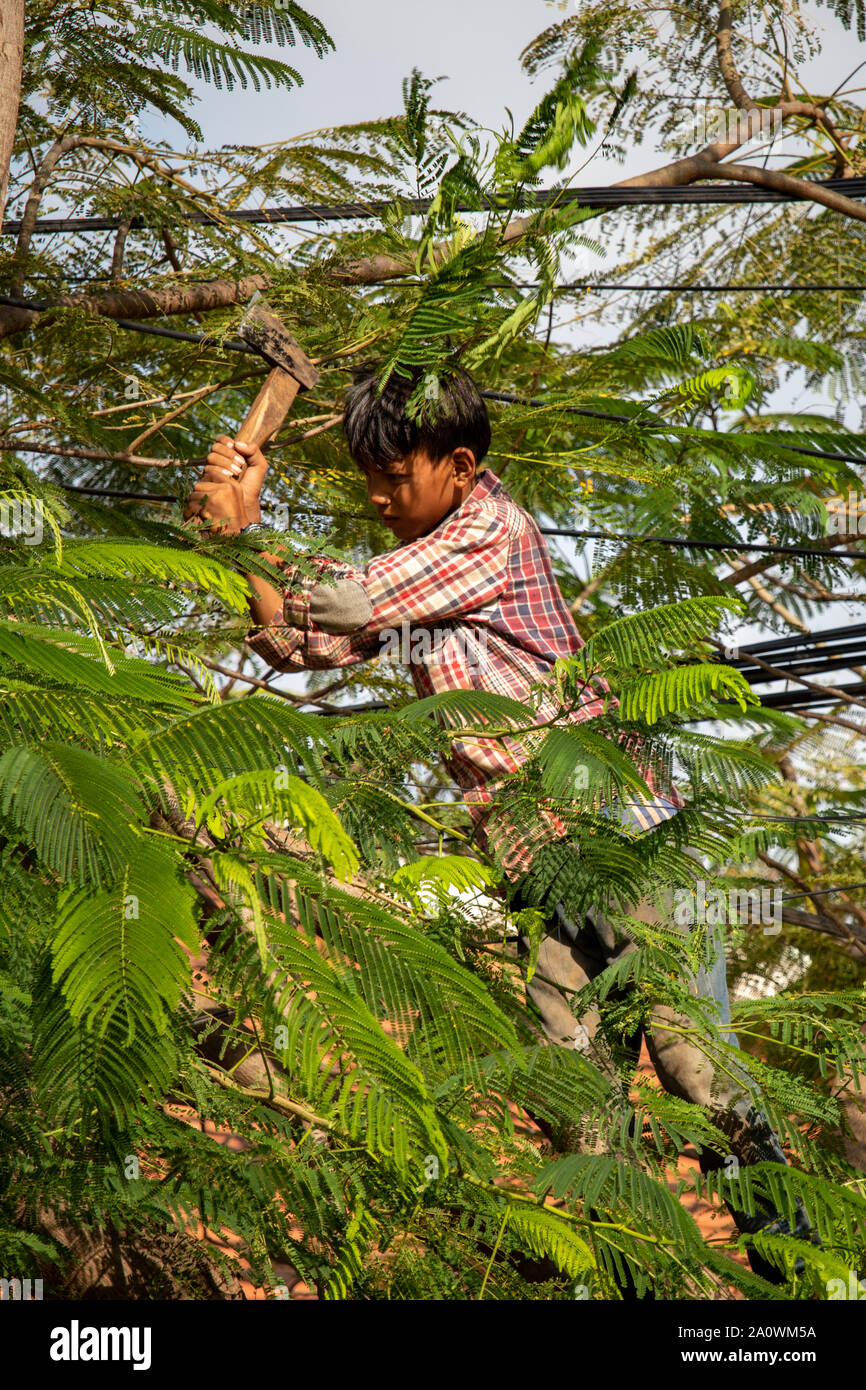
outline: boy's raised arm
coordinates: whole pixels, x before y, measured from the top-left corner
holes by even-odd
[[[267,462],[259,449],[251,445],[234,443],[228,435],[219,435],[213,444],[202,476],[197,482],[184,510],[184,519],[210,523],[210,529],[217,529],[227,535],[236,534],[248,525],[261,522],[260,492],[267,468]],[[248,605],[253,622],[257,627],[267,626],[282,609],[283,593],[258,575],[247,574],[247,578],[253,592]],[[282,565],[287,557],[283,554],[266,554],[265,558],[275,565]]]

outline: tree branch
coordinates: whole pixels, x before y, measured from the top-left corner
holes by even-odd
[[[70,133],[58,139],[49,147],[33,180],[22,217],[16,249],[12,259],[13,266],[11,295],[20,296],[26,269],[26,261],[43,193],[58,162],[66,153],[79,148],[92,148],[124,155],[142,167],[150,168],[162,178],[189,193],[196,199],[216,204],[215,196],[196,187],[159,162],[156,158],[138,147],[108,138],[75,135]]]
[[[854,200],[807,181],[780,172],[721,162],[764,127],[769,108],[783,119],[803,116],[822,125],[840,151],[841,140],[819,102],[783,101],[770,108],[760,106],[748,95],[738,73],[731,49],[732,0],[721,0],[716,44],[717,56],[726,85],[742,114],[728,140],[711,142],[695,154],[616,183],[612,187],[679,187],[704,179],[728,179],[752,184],[814,202],[858,221],[866,221],[866,209]],[[77,305],[109,318],[143,318],[184,313],[199,314],[245,302],[257,290],[267,290],[270,281],[267,275],[254,275],[235,282],[217,281],[153,291],[143,290],[95,296],[59,296],[59,305]],[[115,141],[66,136],[49,150],[31,188],[13,261],[22,270],[43,188],[60,155],[79,143],[123,153],[191,192],[195,197],[213,200],[213,195],[202,193],[134,147]],[[341,263],[330,261],[322,267],[327,278],[339,284],[370,285],[405,276],[413,270],[411,260],[380,254]],[[34,326],[40,320],[38,311],[8,307],[0,311],[0,338]],[[534,215],[513,218],[500,233],[505,246],[521,240],[539,221]],[[447,253],[444,243],[432,251],[438,261]]]
[[[110,278],[112,282],[120,280],[122,276],[124,255],[126,243],[131,226],[131,215],[122,217],[117,230],[113,248]]]
[[[703,178],[743,182],[777,191],[807,201],[811,201],[843,214],[853,220],[866,222],[866,208],[853,199],[808,180],[796,178],[778,171],[731,163],[714,164],[704,160],[699,177]]]
[[[728,92],[738,109],[751,112],[760,109],[747,92],[741,79],[732,53],[733,7],[731,0],[721,0],[719,20],[716,39],[716,50],[720,72]],[[834,173],[841,177],[850,176],[853,171],[847,156],[847,143],[841,136],[833,123],[819,104],[798,101],[788,98],[778,107],[784,114],[805,116],[823,128],[836,149]],[[786,77],[783,77],[783,95],[786,94]]]
[[[18,113],[24,50],[25,0],[4,0],[0,10],[0,229],[3,222]]]
[[[112,453],[107,451],[67,446],[60,447],[35,441],[17,441],[8,437],[0,437],[0,452],[17,452],[40,453],[51,456],[77,458],[86,461],[120,463],[126,466],[167,468],[172,467],[201,467],[207,462],[205,458],[167,459],[144,457],[123,453]]]
[[[746,92],[739,75],[732,52],[733,10],[732,0],[721,0],[719,17],[716,36],[716,51],[720,72],[728,92],[737,107],[742,110],[752,109],[756,105]]]
[[[159,290],[137,289],[111,292],[103,295],[59,294],[54,302],[59,307],[78,307],[110,319],[128,318],[143,319],[188,313],[192,314],[209,312],[246,302],[255,292],[266,290],[271,281],[265,275],[249,275],[237,281],[217,280],[170,286]],[[0,338],[34,327],[44,318],[39,310],[6,307],[0,311]]]

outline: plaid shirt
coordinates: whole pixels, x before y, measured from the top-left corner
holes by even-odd
[[[314,557],[318,575],[301,578],[287,565],[283,608],[248,643],[272,667],[285,670],[345,667],[389,654],[408,660],[418,697],[451,690],[479,688],[528,704],[530,687],[549,678],[555,659],[573,656],[584,644],[557,585],[546,544],[533,518],[512,500],[495,474],[486,468],[469,497],[427,534],[374,558],[363,571],[325,557]],[[519,769],[544,735],[537,733],[494,740],[454,740],[446,766],[462,790],[481,847],[489,847],[487,825],[503,778]],[[372,618],[364,629],[347,635],[332,635],[317,627],[309,616],[310,594],[323,570],[363,585],[372,607]],[[522,876],[541,842],[568,834],[567,825],[549,809],[538,806],[537,831],[530,836],[497,820],[492,838],[509,878]],[[622,823],[637,831],[650,829],[672,816],[683,803],[676,791],[663,798],[648,777],[655,800],[635,800],[617,808]],[[578,705],[561,722],[580,722],[602,713],[607,686],[598,678],[584,688]],[[537,722],[554,718],[559,707],[552,694],[536,704]]]

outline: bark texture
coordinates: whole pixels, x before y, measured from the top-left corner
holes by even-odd
[[[25,0],[2,0],[0,7],[0,230],[2,226],[8,188],[10,167],[19,106],[24,47],[24,32]]]

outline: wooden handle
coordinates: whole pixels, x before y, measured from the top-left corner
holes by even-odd
[[[276,433],[300,390],[299,381],[281,368],[274,368],[267,377],[236,436],[237,441],[260,447]]]

